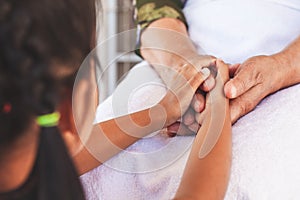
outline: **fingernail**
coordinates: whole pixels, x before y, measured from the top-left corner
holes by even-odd
[[[235,98],[237,94],[237,91],[235,87],[232,87],[230,91],[231,93],[231,98]]]
[[[195,101],[195,110],[198,112],[200,112],[200,102],[199,101]]]
[[[210,74],[210,70],[207,68],[203,68],[201,71],[202,75],[203,73],[204,79],[207,79],[208,78]]]

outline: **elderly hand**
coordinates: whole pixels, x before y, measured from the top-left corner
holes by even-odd
[[[178,121],[170,126],[169,126],[167,130],[167,134],[172,137],[176,136],[177,135],[189,135],[196,134],[198,131],[201,125],[201,121],[199,121],[199,116],[203,116],[202,112],[207,109],[205,108],[206,100],[206,94],[204,93],[211,91],[214,87],[216,83],[214,78],[216,74],[216,69],[218,69],[220,65],[221,66],[229,66],[228,64],[224,65],[224,61],[218,60],[217,59],[215,68],[211,68],[212,73],[211,78],[213,80],[211,83],[202,85],[201,86],[197,91],[190,106],[190,107],[184,115],[182,119],[182,121]],[[228,74],[228,70],[225,75],[224,69],[223,71],[223,75],[224,80],[228,80],[229,75]],[[205,80],[209,82],[209,79]]]
[[[168,91],[165,97],[161,100],[159,104],[163,106],[167,112],[168,119],[166,123],[168,126],[174,123],[178,119],[188,110],[194,95],[196,91],[199,87],[211,74],[209,69],[205,68],[200,70],[188,65],[185,65],[178,71],[171,73],[172,77],[168,82]]]
[[[279,90],[284,86],[284,82],[288,77],[287,68],[284,63],[285,63],[284,58],[280,54],[276,54],[271,56],[257,56],[250,58],[241,64],[237,64],[230,66],[230,74],[233,78],[225,84],[225,88],[224,88],[226,96],[230,99],[231,117],[232,123],[235,123],[239,118],[253,110],[260,101],[265,97],[270,94]]]
[[[190,39],[185,25],[179,19],[163,18],[153,22],[145,29],[141,35],[141,53],[144,59],[148,61],[160,76],[167,87],[170,87],[172,79],[172,71],[180,72],[187,80],[194,76],[195,71],[200,70],[205,67],[214,66],[217,58],[206,55],[199,55],[193,43]],[[184,123],[178,131],[179,123],[175,123],[168,128],[170,137],[179,133],[190,134],[197,130],[200,126],[194,121],[195,112],[201,112],[205,104],[203,95],[196,93],[193,99],[193,102],[188,111],[183,118]],[[211,75],[200,88],[205,91],[209,91],[214,87],[215,81]]]
[[[212,72],[208,79],[206,79],[204,83],[199,87],[194,96],[189,108],[183,116],[181,120],[176,122],[169,126],[166,130],[166,134],[170,136],[171,137],[173,137],[177,135],[191,135],[196,134],[200,127],[200,124],[197,122],[196,117],[198,115],[203,111],[204,111],[206,102],[205,99],[205,94],[213,89],[216,83],[215,80],[215,74],[214,70],[212,70]],[[210,69],[214,69],[215,65],[215,61],[212,66]]]
[[[282,88],[284,79],[286,79],[285,69],[282,58],[279,54],[269,56],[256,56],[250,58],[243,63],[230,66],[230,76],[233,78],[225,84],[224,91],[226,96],[230,99],[231,119],[232,123],[234,123],[241,117],[253,110],[262,99],[268,95]],[[196,132],[200,125],[196,126],[195,114],[190,108],[183,118],[189,120],[183,120],[183,123],[179,124],[178,122],[169,128],[169,135],[174,136],[171,134],[178,130],[178,135],[182,135],[191,134],[192,132]],[[197,104],[201,103],[203,109],[206,102],[200,97]],[[186,127],[190,127],[190,130]]]
[[[196,115],[202,112],[205,108],[205,92],[209,92],[210,91],[214,88],[215,84],[215,79],[213,74],[212,72],[208,79],[206,79],[204,83],[200,86],[194,95],[193,99],[187,111],[186,112],[182,117],[181,121],[178,121],[172,124],[166,129],[166,133],[171,137],[173,137],[177,135],[191,135],[197,133],[197,132],[200,127],[199,123],[196,120]],[[206,56],[199,56],[200,60],[196,59],[201,63],[195,63],[192,65],[203,66],[208,66],[208,64],[203,64],[203,58],[201,58]],[[214,61],[209,64],[213,67],[215,67],[215,61],[216,61],[214,57],[209,57]],[[190,76],[192,75],[188,75],[188,77]]]

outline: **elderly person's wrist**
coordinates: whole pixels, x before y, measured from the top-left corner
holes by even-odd
[[[188,35],[186,27],[184,23],[177,19],[169,18],[163,18],[153,22],[142,32],[141,37],[141,46],[140,51],[143,58],[149,62],[153,63],[157,63],[165,65],[173,66],[179,63],[181,57],[185,57],[187,55],[192,55],[197,53],[196,49],[192,43]]]
[[[295,84],[299,82],[300,77],[299,76],[299,72],[297,72],[297,68],[293,62],[293,60],[292,55],[288,52],[290,51],[283,51],[273,55],[271,56],[277,61],[278,65],[277,70],[278,76],[278,80],[279,88],[277,89],[282,89],[290,86]]]
[[[182,66],[189,65],[195,67],[196,69],[200,69],[205,66],[215,62],[215,60],[211,60],[211,57],[205,56],[199,56],[195,47],[189,37],[187,31],[185,24],[179,20],[170,18],[165,18],[154,21],[143,31],[141,38],[141,53],[144,59],[149,62],[161,77],[165,83],[168,82],[170,70],[174,70],[178,71],[182,69]]]
[[[299,36],[282,51],[277,54],[274,55],[275,58],[278,59],[279,63],[281,63],[281,68],[285,71],[281,72],[285,75],[281,77],[284,78],[283,85],[282,83],[282,88],[290,86],[296,84],[300,83],[300,36]]]

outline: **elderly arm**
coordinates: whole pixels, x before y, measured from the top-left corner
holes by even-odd
[[[176,70],[180,70],[183,65],[187,63],[191,67],[201,68],[216,64],[215,63],[215,57],[199,55],[193,43],[189,37],[187,30],[187,26],[182,9],[184,4],[177,0],[170,0],[168,1],[137,1],[136,8],[137,8],[136,19],[141,30],[140,37],[140,52],[144,59],[148,61],[154,68],[165,82],[168,86],[169,72],[166,68],[170,68]]]
[[[196,68],[200,69],[204,67],[210,66],[215,64],[215,57],[209,56],[199,55],[194,45],[190,39],[187,30],[187,26],[182,9],[184,5],[181,1],[177,0],[156,1],[154,0],[137,0],[136,9],[137,7],[136,20],[139,25],[141,31],[140,36],[140,53],[146,61],[148,61],[158,73],[167,86],[169,85],[169,76],[170,70],[174,70],[178,71],[182,70],[182,66],[188,65],[189,68]],[[201,112],[204,108],[205,104],[205,100],[200,93],[196,93],[193,100],[191,107],[183,118],[184,123],[190,127],[190,130],[197,131],[198,125],[194,119],[194,112]],[[207,92],[214,87],[215,82],[212,76],[200,87]],[[168,129],[173,132],[178,132],[178,123]],[[187,134],[192,133],[185,126],[181,126],[185,130],[183,134]],[[185,70],[187,77],[192,76],[191,70]]]
[[[282,68],[284,68],[287,70],[287,74],[284,81],[283,82],[281,88],[287,87],[292,85],[300,83],[300,36],[285,49],[277,55],[283,64],[282,63]]]
[[[300,83],[300,36],[283,50],[276,54],[268,56],[257,56],[250,58],[240,65],[235,65],[231,66],[230,72],[233,77],[225,86],[225,93],[227,97],[231,99],[230,103],[231,111],[231,117],[233,123],[242,116],[253,110],[260,101],[268,95],[295,84]]]

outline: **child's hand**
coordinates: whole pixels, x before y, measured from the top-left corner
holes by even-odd
[[[194,105],[196,101],[195,97],[197,97],[197,101],[201,101],[200,105],[202,106],[196,111],[190,107],[185,113],[181,121],[178,121],[170,125],[167,129],[167,134],[171,137],[178,135],[189,135],[196,134],[199,129],[201,126],[203,118],[205,115],[204,111],[207,112],[206,105],[205,93],[198,90],[195,95],[192,101],[191,105]],[[228,67],[229,65],[225,64],[222,60],[217,60],[217,64],[216,68],[217,68],[219,72],[221,80],[223,80],[225,84],[229,78],[229,74]],[[209,76],[212,77],[212,74]]]
[[[209,77],[210,73],[209,69],[204,68],[196,73],[187,73],[195,75],[188,77],[184,76],[186,75],[188,70],[197,70],[196,68],[188,66],[186,63],[179,71],[170,71],[170,73],[173,73],[173,77],[169,83],[169,90],[166,95],[159,103],[164,108],[167,115],[165,126],[167,126],[173,123],[179,119],[186,111],[190,105],[191,102],[196,91],[203,82]]]
[[[216,85],[214,89],[206,95],[206,105],[204,110],[202,113],[198,113],[194,114],[197,116],[195,118],[197,122],[200,125],[200,127],[203,122],[203,121],[212,110],[210,104],[214,102],[220,101],[220,98],[225,98],[224,87],[225,83],[229,80],[229,64],[224,63],[222,60],[218,59],[216,63],[216,65],[218,72],[216,80]],[[219,92],[215,95],[212,98],[211,96],[214,91],[215,93],[217,89]],[[215,113],[215,115],[218,115],[218,113]],[[211,98],[210,100],[208,99]]]

